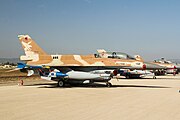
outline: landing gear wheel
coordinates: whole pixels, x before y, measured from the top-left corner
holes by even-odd
[[[112,84],[109,82],[107,82],[106,85],[108,87],[112,87]]]
[[[59,80],[58,83],[58,87],[64,87],[65,83],[63,80]]]
[[[156,79],[156,76],[153,76],[153,79]]]
[[[128,75],[126,75],[126,79],[130,79],[130,76]]]

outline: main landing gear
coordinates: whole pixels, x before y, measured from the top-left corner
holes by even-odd
[[[112,87],[112,84],[110,82],[106,82],[106,86],[108,87]]]
[[[156,76],[153,76],[153,79],[156,79]]]
[[[64,87],[65,85],[65,81],[63,80],[59,80],[57,85],[59,86],[57,87]]]
[[[58,87],[64,87],[65,85],[65,81],[61,79],[60,79],[57,84]],[[106,82],[106,86],[108,87],[112,87],[112,84],[110,82]]]

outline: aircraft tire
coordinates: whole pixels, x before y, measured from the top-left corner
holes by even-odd
[[[58,87],[64,87],[65,83],[63,80],[59,80],[58,83]]]
[[[108,87],[112,87],[112,84],[109,82],[107,82],[106,85]]]
[[[128,75],[126,75],[126,79],[130,79],[130,76]]]

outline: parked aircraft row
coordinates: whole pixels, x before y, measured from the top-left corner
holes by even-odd
[[[134,57],[131,56],[125,53],[119,52],[108,52],[103,49],[99,49],[101,50],[97,50],[98,54],[96,54],[96,56],[106,58],[110,58],[127,59],[125,60],[130,59],[134,59],[144,62],[147,68],[148,65],[148,71],[142,70],[138,70],[138,73],[137,70],[123,70],[125,71],[120,73],[123,73],[120,75],[123,75],[127,77],[127,78],[132,77],[136,77],[136,78],[141,76],[144,75],[142,76],[149,75],[153,75],[150,73],[154,73],[156,75],[173,74],[177,74],[178,72],[178,68],[179,70],[180,66],[175,64],[170,61],[168,61],[163,58],[162,58],[159,60],[155,60],[152,62],[147,62],[143,60],[144,59],[139,56],[141,55],[134,55]],[[159,66],[163,67],[161,68],[163,69],[158,69],[160,68]],[[122,72],[122,69],[121,70]]]
[[[84,55],[49,55],[37,45],[33,39],[28,35],[17,35],[24,50],[25,54],[19,58],[26,63],[18,63],[17,69],[19,69],[23,72],[28,72],[28,76],[35,74],[39,74],[42,79],[57,81],[58,82],[58,86],[63,87],[67,83],[76,83],[89,84],[95,82],[105,82],[108,87],[112,86],[111,85],[110,81],[113,76],[119,74],[127,78],[136,77],[141,77],[147,75],[152,75],[155,79],[155,71],[160,70],[167,70],[168,68],[166,65],[158,64],[155,62],[145,62],[138,54],[134,57],[124,53],[116,52],[107,52],[104,50],[98,50],[98,54]],[[175,69],[175,66],[172,67]]]

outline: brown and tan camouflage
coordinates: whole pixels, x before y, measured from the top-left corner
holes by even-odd
[[[49,55],[45,52],[34,42],[29,35],[19,35],[18,37],[20,41],[25,52],[25,55],[20,57],[21,60],[26,61],[28,65],[38,65],[57,66],[109,66],[124,67],[122,66],[133,67],[142,68],[143,66],[143,62],[140,60],[129,60],[117,59],[101,58],[97,58],[93,55]]]

